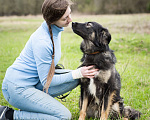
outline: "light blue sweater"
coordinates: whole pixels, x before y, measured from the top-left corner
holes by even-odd
[[[45,85],[47,76],[52,60],[53,47],[52,44],[50,37],[50,34],[46,22],[43,22],[41,26],[33,33],[28,41],[25,46],[20,55],[11,66],[7,69],[5,77],[5,80],[8,80],[20,86],[24,86],[23,87],[32,85],[36,85],[39,81],[39,79],[43,86]],[[52,27],[53,36],[55,47],[55,57],[54,59],[55,65],[58,64],[59,61],[61,57],[61,31],[65,30],[63,29],[65,28],[60,28],[54,25],[50,26]],[[59,85],[66,82],[73,81],[72,73],[71,72],[69,73],[58,75],[54,75],[53,80],[52,78],[51,86]]]

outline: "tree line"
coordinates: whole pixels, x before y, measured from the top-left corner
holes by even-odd
[[[137,13],[149,13],[150,11],[150,0],[76,0],[78,4],[77,5],[77,11],[84,12],[84,13],[99,14],[120,14]]]
[[[7,15],[30,15],[28,14],[34,15],[41,14],[41,7],[44,0],[0,0],[0,16]]]
[[[76,12],[90,14],[119,14],[138,13],[150,13],[150,0],[71,0],[75,3],[74,4],[71,11]],[[28,14],[34,15],[41,14],[41,7],[44,0],[0,0],[0,16],[9,15],[30,15]]]

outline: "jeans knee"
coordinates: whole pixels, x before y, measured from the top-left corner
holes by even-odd
[[[71,120],[71,118],[72,116],[70,111],[69,110],[65,110],[67,111],[64,111],[62,116],[61,117],[62,120]]]

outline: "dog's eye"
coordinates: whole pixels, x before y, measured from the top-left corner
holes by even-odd
[[[92,27],[92,23],[88,22],[87,21],[86,26],[87,28]]]

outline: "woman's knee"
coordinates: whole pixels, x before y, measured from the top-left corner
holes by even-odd
[[[63,112],[62,116],[61,114],[61,119],[64,120],[70,120],[72,116],[70,111],[67,109],[64,111]]]

